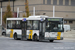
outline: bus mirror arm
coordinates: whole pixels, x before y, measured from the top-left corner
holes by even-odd
[[[64,29],[63,27],[63,31],[64,33]]]
[[[40,21],[40,23],[43,23],[45,21]]]

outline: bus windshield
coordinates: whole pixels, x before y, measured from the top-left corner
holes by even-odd
[[[49,21],[47,22],[46,23],[46,32],[62,32],[63,30],[63,22],[61,21]]]

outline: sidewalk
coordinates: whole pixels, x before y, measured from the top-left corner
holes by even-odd
[[[75,38],[75,30],[70,30],[72,31],[64,32],[63,36],[65,37],[63,38]]]
[[[75,38],[65,38],[62,40],[75,40]]]
[[[10,38],[5,36],[0,35],[0,37],[1,37]]]

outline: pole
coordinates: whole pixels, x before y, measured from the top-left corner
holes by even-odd
[[[0,25],[2,25],[2,0],[1,3],[1,24]]]
[[[14,11],[14,0],[13,1],[13,13]]]
[[[1,26],[2,24],[2,7],[1,9]]]
[[[19,6],[17,9],[17,19],[19,16]]]
[[[55,17],[55,6],[53,6],[53,17]]]
[[[1,24],[0,29],[0,36],[2,32],[2,0],[1,2],[1,22],[0,26]]]
[[[35,7],[33,7],[33,16],[35,16]]]

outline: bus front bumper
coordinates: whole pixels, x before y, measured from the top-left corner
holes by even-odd
[[[57,37],[45,37],[46,40],[63,40],[63,37],[60,37],[60,39],[57,39]]]

